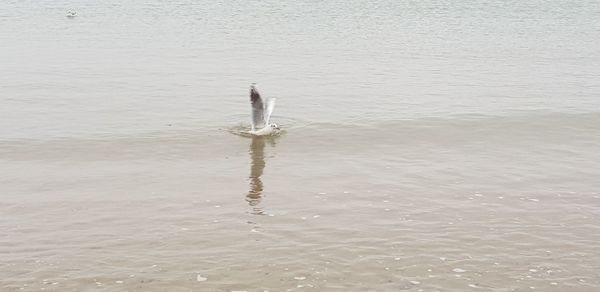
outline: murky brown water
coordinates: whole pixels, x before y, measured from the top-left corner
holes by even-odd
[[[149,136],[97,139],[3,142],[1,150],[4,164],[1,240],[3,287],[5,291],[45,289],[59,291],[104,290],[160,291],[291,290],[461,290],[476,289],[493,290],[592,291],[599,286],[599,184],[600,153],[592,145],[600,144],[600,117],[596,115],[556,115],[531,118],[487,118],[460,122],[443,120],[415,121],[349,128],[323,125],[291,129],[276,139],[253,139],[222,133],[162,132]]]
[[[8,2],[0,12],[0,263],[0,291],[570,291],[600,291],[600,55],[598,35],[600,6],[595,2],[532,1],[434,2],[365,1],[305,3],[219,1],[205,4],[183,1],[165,3],[143,0],[126,3]],[[249,119],[247,85],[258,81],[263,91],[279,98],[273,119],[285,129],[277,138],[252,138],[235,135]],[[73,20],[65,17],[67,8],[79,12]]]

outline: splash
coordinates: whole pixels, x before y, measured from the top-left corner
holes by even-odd
[[[228,128],[227,131],[234,135],[241,136],[241,137],[250,138],[257,137],[257,136],[250,134],[249,131],[251,130],[251,126],[248,124],[239,123],[238,125]],[[278,137],[282,135],[287,131],[284,130],[273,131],[270,135],[264,137]]]

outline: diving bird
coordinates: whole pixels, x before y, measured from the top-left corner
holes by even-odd
[[[274,108],[276,99],[274,98],[263,98],[259,92],[254,82],[250,87],[250,98],[252,109],[252,127],[249,133],[253,135],[260,136],[269,135],[280,129],[278,125],[274,123],[270,123],[270,118]]]
[[[76,16],[76,12],[72,10],[68,10],[66,16],[69,18],[74,18]]]

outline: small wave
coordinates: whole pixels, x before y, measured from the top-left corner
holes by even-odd
[[[225,129],[232,134],[239,136],[246,137],[251,137],[252,135],[247,132],[250,130],[250,126],[247,124],[240,123],[240,124],[227,128]]]

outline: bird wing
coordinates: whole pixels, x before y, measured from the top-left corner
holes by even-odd
[[[270,119],[270,118],[275,106],[276,98],[269,98],[267,101],[266,107],[266,111],[265,122],[268,126]]]
[[[252,109],[252,130],[254,130],[262,128],[266,126],[265,119],[265,107],[261,96],[256,87],[252,84],[250,91],[250,98]]]

